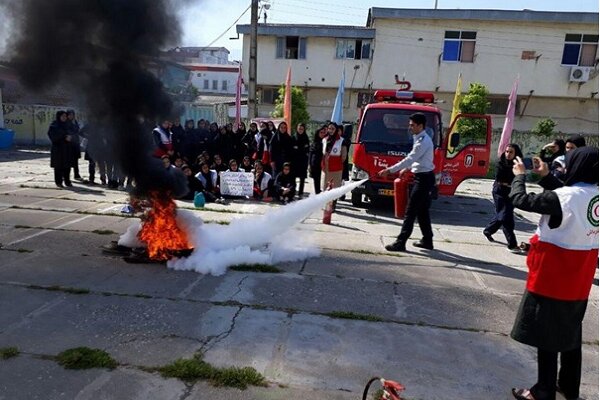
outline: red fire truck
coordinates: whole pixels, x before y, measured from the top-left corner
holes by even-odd
[[[371,200],[384,196],[394,196],[393,182],[397,175],[393,174],[388,177],[377,177],[377,172],[396,163],[405,157],[412,149],[412,136],[408,129],[408,117],[415,112],[422,112],[427,118],[427,131],[434,143],[434,159],[437,189],[438,194],[452,196],[460,183],[467,179],[485,177],[489,167],[492,125],[490,115],[458,114],[447,130],[443,129],[441,110],[435,106],[434,93],[410,91],[410,82],[398,82],[404,85],[403,90],[379,90],[374,92],[374,102],[365,106],[361,116],[353,152],[353,166],[351,172],[351,180],[371,179],[352,191],[352,205],[359,206],[363,204],[363,194]],[[461,134],[461,124],[456,124],[462,119],[478,120],[479,135]]]

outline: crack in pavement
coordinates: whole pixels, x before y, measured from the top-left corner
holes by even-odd
[[[233,331],[235,327],[237,317],[239,316],[241,312],[246,306],[239,306],[238,309],[232,318],[230,326],[227,330],[217,335],[211,337],[198,351],[202,355],[211,349],[216,345],[221,342],[229,336]]]

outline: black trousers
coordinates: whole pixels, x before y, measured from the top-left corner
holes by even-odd
[[[492,235],[497,232],[501,226],[507,241],[508,247],[513,248],[517,246],[517,241],[514,232],[515,223],[514,218],[514,207],[509,197],[510,187],[494,184],[492,193],[495,206],[495,215],[485,228],[484,231]]]
[[[567,400],[576,400],[579,396],[579,391],[581,376],[582,352],[580,347],[576,349],[560,353],[560,371],[557,375],[558,366],[557,368],[558,352],[550,352],[538,349],[538,381],[530,390],[536,400],[555,400],[557,384]]]
[[[432,197],[432,191],[435,185],[435,175],[432,170],[431,172],[419,173],[415,174],[415,180],[409,197],[409,201],[405,217],[401,231],[398,237],[398,241],[404,243],[408,240],[412,233],[414,225],[415,219],[417,219],[422,233],[422,240],[426,243],[432,244],[433,233],[431,226],[431,222],[429,213]]]
[[[321,169],[311,168],[311,177],[313,177],[315,194],[319,194],[321,191],[321,173],[322,173]]]
[[[70,168],[54,168],[54,178],[56,185],[62,185],[64,181],[65,184],[71,184],[70,177]]]

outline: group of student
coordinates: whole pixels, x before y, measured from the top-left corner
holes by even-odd
[[[484,229],[483,234],[489,241],[494,242],[493,236],[501,227],[507,241],[509,251],[517,254],[523,251],[517,240],[514,231],[515,226],[514,217],[514,206],[509,197],[514,176],[513,171],[514,160],[524,157],[519,144],[511,143],[504,150],[496,165],[495,179],[492,192],[495,208],[494,216]],[[586,143],[584,137],[580,135],[573,135],[565,140],[558,138],[542,147],[538,156],[540,161],[546,163],[550,173],[559,180],[564,180],[566,171],[566,153],[578,148],[585,147]]]
[[[349,141],[343,138],[343,127],[334,123],[329,123],[320,127],[315,134],[313,140],[309,139],[305,124],[301,123],[297,125],[294,133],[290,134],[286,122],[280,122],[276,128],[272,121],[264,121],[259,124],[252,122],[247,130],[242,122],[236,130],[231,123],[220,127],[215,123],[209,123],[201,119],[196,126],[193,120],[188,120],[183,127],[176,121],[165,120],[152,131],[155,147],[154,156],[162,159],[166,168],[180,168],[188,178],[189,193],[183,198],[192,199],[197,192],[203,193],[206,202],[224,202],[220,189],[220,172],[252,172],[254,178],[253,197],[258,200],[287,203],[304,196],[305,182],[309,169],[314,182],[315,194],[328,187],[339,187],[343,179],[347,179]]]

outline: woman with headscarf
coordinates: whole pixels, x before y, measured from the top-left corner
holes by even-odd
[[[321,191],[321,171],[322,173],[321,165],[323,154],[323,140],[327,135],[327,125],[324,125],[315,132],[312,144],[310,146],[309,157],[309,161],[310,175],[313,180],[315,194],[319,194]]]
[[[307,176],[308,164],[308,155],[310,148],[310,142],[306,130],[306,126],[303,122],[297,125],[296,131],[292,137],[292,153],[291,162],[294,179],[298,178],[299,180],[298,196],[303,198],[305,182]]]
[[[514,178],[513,169],[513,162],[516,157],[524,158],[520,148],[517,144],[508,144],[497,163],[495,179],[493,186],[492,192],[495,208],[495,214],[492,220],[488,223],[483,232],[484,236],[492,243],[494,240],[493,236],[501,227],[506,238],[509,252],[520,253],[520,251],[514,231],[515,224],[514,219],[514,208],[509,198],[510,191],[512,182]]]
[[[279,124],[276,131],[273,135],[270,142],[269,147],[271,158],[272,175],[277,176],[282,170],[284,162],[290,162],[292,154],[292,139],[289,132],[287,123],[284,121]]]
[[[534,159],[534,172],[543,177],[539,183],[546,190],[541,194],[527,193],[525,182],[525,167],[520,159],[515,162],[514,171],[515,176],[510,197],[516,207],[523,210],[542,214],[536,233],[530,240],[530,248],[527,259],[528,274],[526,287],[511,335],[517,341],[537,348],[538,358],[538,382],[529,389],[511,389],[515,398],[521,400],[555,400],[557,390],[568,400],[574,400],[579,397],[582,357],[582,324],[598,260],[598,148],[583,147],[567,153],[564,185],[549,172],[548,165],[538,158]],[[558,372],[558,353],[560,353],[560,372]]]
[[[328,182],[332,182],[332,187],[335,188],[340,187],[342,182],[343,166],[344,162],[348,155],[347,148],[343,144],[343,139],[341,136],[341,129],[339,129],[337,124],[332,122],[328,125],[327,130],[328,136],[323,139],[323,157],[322,162],[323,182],[322,187],[324,191],[330,183]]]
[[[67,113],[64,111],[57,111],[56,118],[51,124],[49,128],[48,133],[51,143],[51,157],[50,164],[54,171],[54,178],[56,186],[61,188],[65,186],[73,186],[70,179],[70,171],[73,166],[75,158],[74,149],[72,142],[73,138],[69,133],[69,128],[67,122]]]

